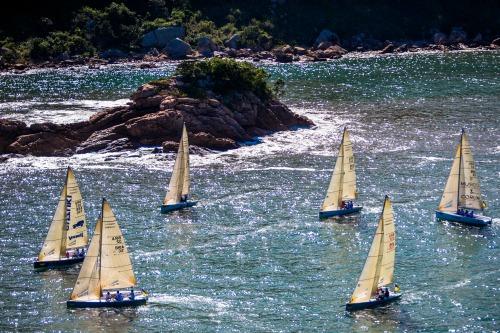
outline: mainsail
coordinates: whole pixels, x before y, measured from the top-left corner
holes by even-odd
[[[102,291],[108,289],[117,289],[134,287],[136,283],[135,276],[122,233],[116,219],[108,202],[103,198],[101,218],[98,220],[90,246],[71,296],[71,300],[98,300],[102,295]]]
[[[169,185],[169,188],[163,203],[166,205],[180,203],[181,196],[189,194],[190,181],[189,170],[189,147],[187,131],[185,125],[183,125],[182,135],[181,140],[179,144],[178,152]]]
[[[121,230],[108,202],[103,199],[102,215],[103,227],[102,225],[101,246],[101,289],[115,289],[132,287],[137,283],[133,271],[132,266]]]
[[[323,211],[338,210],[341,206],[342,201],[354,199],[356,198],[356,181],[354,157],[353,153],[352,146],[347,128],[345,127],[336,162],[326,196],[321,209]]]
[[[68,168],[67,175],[67,179],[66,210],[67,214],[66,223],[67,234],[66,247],[67,249],[80,248],[86,246],[88,242],[87,228],[86,217],[84,212],[82,196],[73,171],[71,168]]]
[[[83,202],[81,194],[72,169],[68,167],[65,184],[61,192],[60,198],[46,238],[38,257],[38,261],[48,261],[59,260],[65,253],[67,249],[80,248],[86,246],[88,242],[86,219],[83,207]]]
[[[394,221],[392,205],[388,197],[386,195],[383,209],[373,241],[362,272],[357,285],[352,295],[350,303],[359,303],[369,301],[375,294],[378,287],[382,287],[389,284],[393,281],[393,277],[395,260],[395,253],[396,241]]]
[[[469,140],[463,129],[460,142],[457,148],[452,166],[438,210],[446,212],[456,212],[458,208],[477,209],[483,209],[485,204],[481,196],[479,182],[476,174],[475,165]]]

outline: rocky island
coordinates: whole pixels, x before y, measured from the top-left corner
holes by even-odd
[[[39,156],[65,156],[76,153],[99,152],[113,152],[133,149],[143,146],[162,146],[164,151],[175,150],[181,133],[182,123],[186,123],[192,145],[215,150],[225,150],[239,147],[241,143],[273,132],[314,125],[312,121],[293,112],[276,98],[279,88],[274,88],[267,82],[268,76],[265,71],[245,62],[238,62],[228,59],[213,58],[205,61],[188,61],[181,63],[172,77],[153,81],[145,84],[138,88],[127,105],[103,110],[91,116],[89,120],[70,124],[40,123],[28,126],[25,122],[7,119],[0,119],[0,154],[29,154]]]

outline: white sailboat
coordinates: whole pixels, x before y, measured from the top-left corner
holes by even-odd
[[[115,216],[108,202],[103,198],[101,215],[97,222],[89,248],[70,298],[67,302],[67,306],[71,308],[120,307],[142,305],[146,303],[148,296],[143,290],[136,290],[136,280],[122,233]]]
[[[197,201],[188,201],[190,189],[189,158],[189,149],[188,136],[185,124],[183,124],[182,134],[174,167],[171,177],[167,193],[161,207],[161,213],[165,213],[196,205]]]
[[[356,205],[351,201],[357,198],[355,166],[352,144],[346,127],[345,128],[343,134],[336,162],[325,198],[319,213],[320,218],[325,218],[335,216],[341,216],[359,212],[363,207]]]
[[[475,165],[469,140],[463,128],[460,141],[455,154],[449,177],[444,190],[440,204],[436,212],[436,216],[438,220],[446,220],[474,226],[483,226],[491,224],[492,218],[482,215],[474,213],[474,209],[483,211],[486,206],[486,204],[481,195],[479,182],[476,172]]]
[[[393,211],[391,201],[386,195],[383,208],[372,244],[362,272],[360,276],[356,287],[351,297],[350,301],[346,305],[346,310],[357,310],[376,307],[393,301],[401,297],[397,284],[393,293],[386,287],[393,282],[395,262],[396,238]],[[383,295],[384,287],[388,289]]]
[[[54,216],[47,235],[39,254],[34,264],[34,269],[42,269],[62,267],[84,261],[85,249],[88,243],[87,226],[81,193],[72,169],[68,167],[65,181]]]

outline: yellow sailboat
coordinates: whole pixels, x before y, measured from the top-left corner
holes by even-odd
[[[342,216],[359,212],[363,206],[355,205],[352,200],[357,198],[356,182],[355,165],[352,144],[350,139],[349,133],[345,127],[339,149],[339,151],[326,196],[319,213],[319,218],[324,218],[336,216]]]
[[[460,141],[455,154],[449,177],[444,190],[440,204],[436,212],[436,218],[439,220],[445,220],[475,226],[485,226],[492,223],[492,218],[474,213],[474,209],[483,211],[486,205],[482,198],[471,147],[467,136],[463,128]]]
[[[85,249],[88,243],[87,227],[86,218],[83,206],[83,199],[73,171],[70,167],[68,167],[65,181],[54,216],[47,235],[39,254],[34,264],[34,269],[43,269],[63,267],[84,261]]]
[[[190,189],[189,160],[189,149],[188,136],[185,124],[183,124],[182,134],[174,167],[166,196],[161,207],[161,213],[167,213],[171,211],[177,210],[196,205],[197,201],[188,201]]]
[[[122,233],[115,216],[108,202],[103,198],[101,215],[97,222],[87,255],[84,261],[77,280],[67,305],[70,308],[124,307],[129,306],[136,306],[145,304],[148,298],[146,293],[141,290],[136,290],[136,280]]]
[[[393,282],[394,269],[395,263],[396,238],[392,205],[388,196],[386,195],[383,208],[372,244],[362,272],[360,276],[356,287],[351,297],[350,301],[346,305],[346,309],[350,311],[376,307],[391,302],[400,298],[401,294],[397,285],[394,291],[390,291],[387,286]]]

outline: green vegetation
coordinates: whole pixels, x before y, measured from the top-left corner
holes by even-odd
[[[140,41],[143,34],[160,27],[183,26],[186,31],[185,40],[195,46],[201,36],[209,36],[217,45],[222,45],[235,34],[239,34],[238,46],[251,48],[255,50],[268,50],[277,45],[284,44],[311,46],[320,31],[325,28],[335,31],[343,42],[359,33],[381,40],[390,39],[429,39],[433,31],[440,30],[448,34],[453,26],[462,26],[472,39],[479,31],[486,38],[498,37],[500,30],[500,2],[492,0],[481,1],[463,0],[380,1],[361,0],[356,2],[337,0],[301,1],[293,0],[146,0],[142,1],[126,0],[31,1],[21,0],[10,3],[0,11],[0,63],[63,58],[67,55],[89,56],[113,48],[126,52],[140,51]]]
[[[214,58],[204,61],[183,61],[177,68],[175,74],[185,84],[179,88],[189,96],[196,97],[204,97],[208,89],[219,95],[226,95],[232,92],[241,92],[250,91],[254,93],[259,97],[266,100],[274,97],[273,89],[267,82],[269,76],[264,70],[246,62],[238,62],[232,59],[218,58]]]

